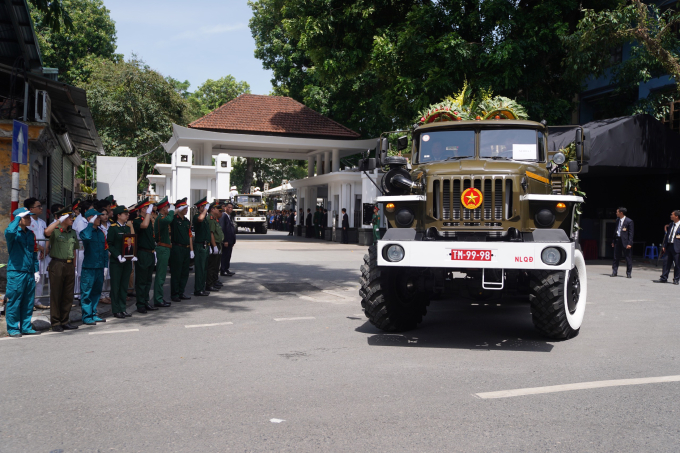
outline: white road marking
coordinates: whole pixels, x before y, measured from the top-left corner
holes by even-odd
[[[280,423],[286,421],[281,419],[272,418],[271,420],[270,418],[270,422],[275,423]]]
[[[88,333],[89,335],[108,334],[118,333],[133,332],[137,332],[140,330],[138,329],[126,329],[122,330],[113,330],[109,331],[93,332]]]
[[[676,382],[680,382],[680,375],[668,376],[641,378],[610,380],[576,383],[550,386],[508,390],[492,392],[478,393],[474,395],[483,399],[491,399],[512,397],[529,395],[561,392],[568,391],[590,389],[623,386],[657,383]]]
[[[289,321],[300,320],[304,320],[317,319],[314,317],[293,317],[289,318],[274,318],[274,321]]]
[[[355,314],[351,316],[365,316],[365,314],[363,313],[359,313],[361,314]]]
[[[0,341],[5,340],[17,340],[21,338],[22,339],[33,338],[60,333],[61,332],[45,332],[38,335],[21,335],[23,336],[19,338],[11,337],[7,336],[7,337],[0,338]]]
[[[185,328],[192,328],[209,327],[225,325],[233,325],[233,322],[223,322],[219,323],[200,324],[196,325],[185,325]]]

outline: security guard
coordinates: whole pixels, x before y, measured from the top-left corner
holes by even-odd
[[[379,208],[380,207],[376,206],[374,208],[374,212],[372,217],[373,239],[373,243],[376,244],[380,239],[380,221]]]
[[[159,309],[151,305],[149,295],[152,284],[154,267],[156,263],[155,244],[153,232],[153,226],[151,222],[153,207],[148,198],[144,198],[136,207],[138,215],[133,221],[133,227],[137,237],[137,256],[138,260],[135,264],[135,289],[138,313],[147,313],[149,310],[154,311]]]
[[[137,261],[135,256],[129,261],[123,258],[123,248],[124,244],[123,237],[131,232],[130,227],[126,225],[128,219],[129,213],[128,209],[124,206],[117,206],[113,211],[113,222],[109,230],[107,237],[107,241],[110,254],[110,261],[109,265],[111,281],[111,293],[112,309],[114,317],[123,319],[132,316],[126,310],[126,302],[127,290],[132,269],[132,262]]]
[[[105,275],[108,270],[109,254],[108,250],[107,235],[100,227],[102,213],[94,209],[89,209],[84,215],[88,222],[88,226],[80,232],[80,236],[83,243],[83,261],[80,282],[82,322],[87,325],[94,325],[98,322],[107,322],[98,316],[97,311]],[[109,230],[111,233],[116,231],[115,227]]]
[[[54,213],[56,220],[45,229],[44,234],[49,240],[50,249],[49,254],[51,259],[47,270],[50,284],[50,314],[52,331],[61,332],[79,328],[70,324],[70,312],[74,297],[76,251],[79,247],[78,238],[75,231],[71,227],[75,217],[71,206],[67,206]]]
[[[194,246],[195,257],[194,261],[195,277],[194,296],[208,296],[210,293],[206,290],[206,276],[208,257],[210,253],[211,237],[209,224],[207,216],[209,205],[205,197],[194,204],[198,213],[193,216],[193,227],[195,235],[193,242]]]
[[[221,262],[221,257],[224,238],[224,234],[219,223],[221,216],[221,204],[216,200],[210,207],[210,217],[208,221],[211,235],[211,252],[208,258],[206,287],[207,291],[218,291],[222,284],[219,280],[219,270]]]
[[[20,337],[24,335],[34,335],[39,334],[33,328],[31,321],[35,297],[35,284],[40,278],[36,243],[34,233],[28,227],[31,223],[30,215],[35,215],[25,208],[19,208],[13,212],[14,218],[7,228],[4,233],[9,254],[9,261],[7,269],[7,285],[6,296],[8,300],[6,304],[6,316],[7,330],[10,337]]]
[[[156,274],[154,282],[154,307],[168,307],[172,304],[164,300],[163,292],[163,288],[169,263],[172,245],[170,232],[171,226],[174,216],[174,206],[169,203],[166,196],[157,205],[158,216],[154,223],[154,235],[156,243]]]
[[[190,263],[190,259],[194,259],[193,242],[191,228],[191,222],[185,216],[188,209],[187,202],[187,197],[177,201],[175,205],[175,213],[171,225],[171,233],[172,247],[170,257],[171,287],[171,301],[176,302],[191,299],[184,292],[188,279]]]

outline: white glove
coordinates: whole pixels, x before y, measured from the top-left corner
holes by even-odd
[[[132,257],[131,261],[134,262],[138,261],[137,257]]]
[[[190,251],[190,259],[194,259],[195,256],[194,251]]]
[[[204,207],[204,211],[208,212],[207,211],[209,210],[209,204],[206,204]]]
[[[22,218],[26,216],[31,214],[30,211],[26,211],[21,213],[16,217]]]
[[[96,216],[92,216],[88,221],[88,223],[94,224],[98,216],[94,215]]]
[[[174,211],[175,209],[175,208],[174,204],[170,204],[169,207],[169,211]]]
[[[157,255],[155,251],[154,250],[154,254],[155,264],[157,264]]]
[[[216,246],[214,246],[213,249],[213,254],[217,254],[215,255],[219,254],[219,248]]]
[[[104,279],[107,279],[108,277],[108,273],[109,269],[107,268],[102,269],[104,270]]]
[[[118,259],[120,263],[123,263],[127,260],[120,255],[116,258]]]
[[[208,251],[210,256],[211,255],[213,254],[213,250],[211,246],[208,246]]]
[[[40,280],[40,274],[41,273],[37,272],[34,275],[35,281],[37,284]]]
[[[74,276],[78,277],[76,276],[78,276],[77,266],[74,270]]]
[[[65,214],[61,216],[58,220],[58,221],[60,224],[70,216],[67,214]]]
[[[146,213],[149,214],[153,211],[153,204],[150,204],[147,208]]]

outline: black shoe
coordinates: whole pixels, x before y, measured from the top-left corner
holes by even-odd
[[[210,294],[211,293],[204,291],[200,291],[202,292],[194,292],[194,296],[209,296]]]
[[[126,312],[122,312],[122,314],[126,317],[132,317],[132,315]]]
[[[208,292],[218,292],[219,290],[219,288],[215,287],[206,287],[205,291]]]
[[[148,310],[146,311],[155,311],[159,309],[153,306],[149,304],[147,304],[145,308]]]
[[[124,319],[127,317],[122,313],[114,313],[113,315],[115,318]]]
[[[145,307],[143,308],[137,308],[137,312],[143,314],[144,314],[148,313],[147,309]]]
[[[667,280],[665,279],[660,279],[656,280],[653,280],[654,283],[667,283]]]
[[[226,272],[220,272],[220,276],[228,276],[228,273]]]
[[[626,277],[627,278],[632,278],[632,275],[631,274],[627,274]]]
[[[617,277],[617,273],[613,273],[609,276],[612,277]]]
[[[64,330],[64,328],[60,325],[56,325],[58,326],[52,326],[52,331],[55,332],[63,332]]]
[[[235,272],[227,271],[227,274],[226,275],[230,277],[231,277],[236,274]]]
[[[23,332],[22,335],[29,335],[27,336],[34,335],[40,335],[40,333],[41,332],[33,330],[35,331]]]
[[[16,333],[12,334],[9,334],[9,337],[16,338],[21,338],[22,336],[22,334],[20,333]]]
[[[174,297],[170,299],[172,300],[170,301],[175,302],[179,302],[182,300],[178,297]],[[162,306],[162,304],[156,304],[156,306]]]
[[[68,323],[67,324],[60,326],[65,330],[74,330],[78,329],[78,326],[70,325],[72,324]]]
[[[215,283],[214,282],[213,286],[220,287],[224,286],[224,284],[220,281],[219,281]]]
[[[183,294],[181,294],[179,298],[182,300],[189,300],[192,298],[190,297],[189,297]]]
[[[155,302],[154,307],[170,307],[171,305],[171,304],[167,302],[164,302],[160,304],[156,303]],[[154,308],[157,309],[159,308]]]
[[[675,285],[676,285],[680,284],[680,282],[678,280],[674,280],[673,283]]]

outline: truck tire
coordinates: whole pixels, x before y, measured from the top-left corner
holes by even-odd
[[[260,233],[263,234],[267,234],[268,230],[266,222],[265,224],[261,225],[260,229]]]
[[[533,323],[537,330],[542,334],[552,339],[563,340],[569,339],[578,335],[584,316],[587,299],[587,276],[585,262],[581,251],[576,248],[574,267],[568,271],[538,271],[530,273],[530,293],[529,298],[531,303]]]
[[[393,332],[413,329],[422,321],[422,317],[426,314],[430,299],[429,294],[417,290],[414,284],[408,285],[409,280],[408,275],[412,270],[404,268],[377,267],[377,246],[372,244],[364,258],[364,263],[361,267],[362,275],[360,279],[361,286],[359,292],[362,299],[361,303],[365,313],[371,324],[384,331]]]

